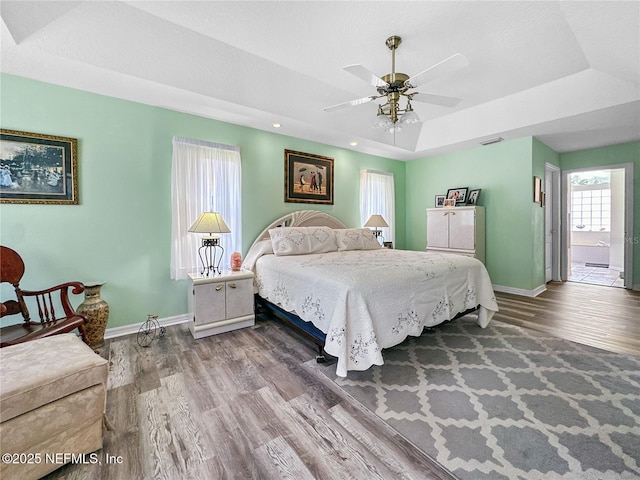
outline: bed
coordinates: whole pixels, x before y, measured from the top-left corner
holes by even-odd
[[[280,317],[298,326],[323,347],[325,352],[337,358],[336,374],[345,377],[349,370],[364,370],[384,363],[382,350],[400,343],[410,336],[419,336],[425,327],[432,327],[466,313],[476,311],[478,325],[485,328],[498,308],[489,276],[483,264],[474,258],[452,254],[382,249],[369,229],[349,229],[337,219],[323,212],[307,210],[292,213],[273,222],[258,237],[247,254],[243,265],[255,272],[255,291],[260,302]]]

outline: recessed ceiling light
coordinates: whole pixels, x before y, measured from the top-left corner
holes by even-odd
[[[281,123],[275,122],[271,125],[275,128],[280,128],[282,126]]]
[[[350,142],[351,147],[352,146],[355,146],[359,144],[357,143],[359,142],[354,141]]]

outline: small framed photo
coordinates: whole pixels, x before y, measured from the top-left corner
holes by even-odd
[[[389,249],[393,249],[393,242],[389,241],[385,241],[384,243],[383,241],[383,247]]]
[[[542,199],[541,200],[542,184],[542,180],[540,177],[534,176],[533,190],[534,192],[533,197],[533,201],[536,203],[541,203]]]
[[[481,189],[470,190],[469,195],[467,201],[467,205],[476,205],[481,191]]]
[[[445,195],[436,195],[435,198],[435,207],[437,208],[441,208],[444,206],[444,202],[446,197]]]
[[[446,207],[455,207],[456,205],[456,201],[457,200],[448,198],[444,200],[444,202],[443,206]]]
[[[37,133],[0,129],[0,203],[78,205],[78,185],[77,161],[78,139]]]
[[[467,199],[468,187],[461,187],[457,188],[449,189],[446,196],[446,199],[451,199],[455,200],[456,205],[463,205],[466,203]]]

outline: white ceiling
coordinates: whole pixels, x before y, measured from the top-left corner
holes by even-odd
[[[640,2],[578,1],[557,2],[525,1],[235,1],[1,1],[1,71],[3,72],[203,116],[400,160],[409,160],[477,146],[482,141],[496,137],[507,139],[533,135],[560,153],[640,139]],[[394,137],[371,126],[376,115],[376,102],[327,113],[322,108],[376,93],[373,87],[341,69],[356,62],[381,76],[391,71],[391,53],[384,42],[392,34],[404,39],[396,54],[396,70],[412,76],[457,52],[466,56],[470,67],[421,87],[420,91],[463,98],[454,109],[419,102],[412,105],[424,123],[408,127]],[[271,126],[276,121],[284,125],[278,131]]]

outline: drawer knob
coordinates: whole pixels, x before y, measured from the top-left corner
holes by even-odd
[[[217,285],[215,289],[216,291],[220,291],[223,287],[223,285]]]
[[[235,283],[233,283],[228,286],[231,286],[229,287],[233,289],[237,288],[237,285]]]

